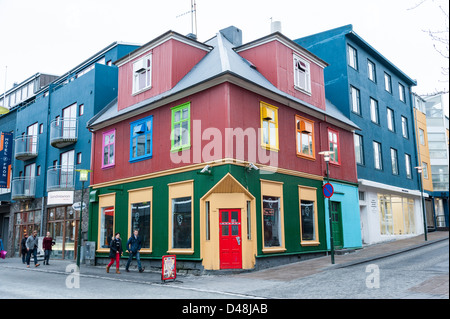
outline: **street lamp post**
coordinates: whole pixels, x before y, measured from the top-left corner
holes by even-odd
[[[422,176],[423,168],[422,166],[418,166],[414,168],[416,168],[419,175],[419,180],[421,193],[422,209],[424,224],[424,236],[426,242],[427,240],[427,224],[425,208],[423,192]]]
[[[331,259],[331,263],[335,265],[334,250],[333,231],[332,224],[331,203],[330,196],[328,199],[329,223],[330,231],[330,241]],[[326,163],[327,179],[327,183],[329,183],[329,165],[330,155],[335,153],[331,151],[322,151],[317,154],[324,155],[324,159]]]
[[[75,170],[80,172],[80,181],[82,182],[82,186],[80,214],[78,231],[77,252],[77,266],[79,269],[80,265],[81,245],[82,222],[82,218],[84,199],[84,184],[88,179],[88,173],[91,172],[90,170],[82,169]]]

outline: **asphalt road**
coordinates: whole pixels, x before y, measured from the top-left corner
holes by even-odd
[[[40,271],[33,269],[0,266],[0,299],[61,299],[161,299],[256,299],[260,298],[305,299],[449,299],[449,241],[445,240],[433,244],[370,262],[342,268],[332,268],[306,277],[283,281],[255,276],[250,273],[246,274],[219,276],[187,276],[178,281],[164,284],[156,282],[145,282],[123,279],[118,275],[105,274],[92,276],[84,275],[77,277],[70,274],[48,270]]]

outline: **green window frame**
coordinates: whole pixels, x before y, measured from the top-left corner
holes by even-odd
[[[171,108],[172,113],[171,124],[171,152],[176,152],[188,149],[191,147],[190,135],[191,131],[190,116],[190,101],[181,105]]]

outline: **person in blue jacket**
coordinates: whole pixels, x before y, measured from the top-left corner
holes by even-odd
[[[135,256],[137,261],[139,272],[143,272],[144,270],[141,265],[140,256],[140,250],[142,246],[141,239],[138,235],[139,232],[136,228],[130,238],[129,238],[127,242],[127,249],[129,253],[129,256],[128,261],[126,265],[126,271],[129,272],[129,267],[131,263],[134,256]]]

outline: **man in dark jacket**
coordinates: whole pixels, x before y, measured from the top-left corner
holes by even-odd
[[[21,242],[21,249],[22,261],[24,265],[26,262],[27,254],[27,250],[26,243],[28,235],[25,233],[23,238]]]
[[[37,232],[38,231],[34,230],[31,236],[28,237],[26,242],[27,252],[27,268],[31,267],[30,266],[30,262],[31,254],[33,254],[34,259],[35,267],[39,267],[37,266],[41,265],[37,263],[37,255],[38,241]]]
[[[138,265],[139,272],[143,272],[144,270],[141,265],[140,256],[140,250],[142,246],[141,242],[141,238],[138,235],[138,230],[134,230],[133,234],[128,240],[127,245],[127,249],[129,253],[129,258],[126,267],[126,271],[129,272],[129,267],[132,261],[133,256],[136,256],[136,258]]]

